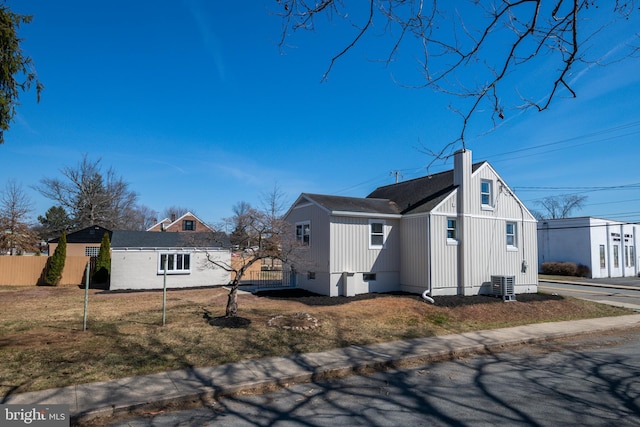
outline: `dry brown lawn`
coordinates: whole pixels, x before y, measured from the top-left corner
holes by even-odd
[[[167,325],[162,327],[162,292],[112,293],[90,289],[87,331],[83,331],[84,290],[76,287],[35,287],[25,288],[0,286],[0,394],[16,393],[185,368],[207,366],[269,356],[320,351],[333,348],[534,323],[628,314],[626,310],[580,300],[540,294],[518,297],[518,302],[506,302],[490,297],[436,297],[436,305],[425,303],[417,295],[369,295],[349,299],[287,295],[259,296],[244,293],[239,296],[239,318],[231,322],[223,318],[227,292],[224,288],[169,291],[167,297]],[[306,329],[302,327],[316,324],[307,322],[309,317],[317,321],[317,327]],[[283,330],[282,326],[300,326]]]

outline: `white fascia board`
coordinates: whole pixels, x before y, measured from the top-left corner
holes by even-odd
[[[403,217],[401,214],[384,214],[369,212],[360,212],[338,211],[333,211],[329,213],[333,216],[344,217],[349,217],[372,218],[382,218],[395,219],[399,219]]]

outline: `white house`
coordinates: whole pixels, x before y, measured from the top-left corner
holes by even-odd
[[[538,224],[538,258],[540,265],[545,262],[571,262],[584,265],[590,268],[592,278],[638,276],[638,259],[636,236],[636,229],[639,225],[605,219],[590,217],[541,220]]]
[[[219,261],[231,264],[231,253],[229,249],[223,249],[211,233],[184,233],[133,231],[114,231],[112,235],[111,248],[111,269],[110,290],[139,289],[162,289],[166,281],[167,288],[180,288],[227,285],[230,281],[230,273],[220,268],[216,268],[207,260],[207,256]]]
[[[402,291],[434,295],[472,295],[492,293],[492,277],[507,277],[514,286],[516,293],[537,293],[537,269],[536,220],[487,161],[471,165],[471,151],[462,150],[455,153],[453,170],[378,188],[365,198],[355,198],[301,193],[284,218],[295,226],[297,238],[304,247],[303,261],[294,266],[297,271],[296,283],[298,287],[329,296],[358,294],[372,292]]]

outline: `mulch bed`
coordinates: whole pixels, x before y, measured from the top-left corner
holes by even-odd
[[[259,297],[263,297],[273,299],[280,299],[300,302],[310,306],[332,306],[344,304],[356,301],[366,300],[375,298],[396,297],[401,297],[410,298],[421,301],[423,300],[420,295],[402,292],[361,294],[351,297],[339,296],[331,297],[317,294],[301,289],[292,288],[291,289],[260,291],[255,294]],[[502,299],[491,296],[483,295],[475,296],[440,296],[434,297],[435,305],[445,307],[458,307],[479,304],[484,304],[503,303]],[[556,295],[536,293],[534,294],[517,294],[515,299],[519,302],[529,302],[555,300],[562,300],[563,297]]]

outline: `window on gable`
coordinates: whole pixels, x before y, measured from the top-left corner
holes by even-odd
[[[384,225],[385,225],[384,221],[376,220],[369,220],[370,234],[370,248],[383,248],[385,242]]]
[[[183,231],[195,231],[195,221],[191,220],[183,220],[183,228],[182,226]]]
[[[302,223],[296,224],[296,240],[302,244],[305,245],[309,245],[310,243],[310,223],[308,222],[304,222],[306,223]]]
[[[481,180],[481,204],[484,206],[493,206],[493,182],[490,180]]]
[[[457,238],[457,220],[454,218],[447,218],[447,239],[450,240],[456,240]]]
[[[166,261],[166,266],[167,274],[190,274],[190,254],[186,253],[160,253],[158,259],[158,274],[164,274],[165,266]]]
[[[516,248],[517,246],[517,224],[513,222],[507,222],[506,225],[506,243],[508,248]]]

